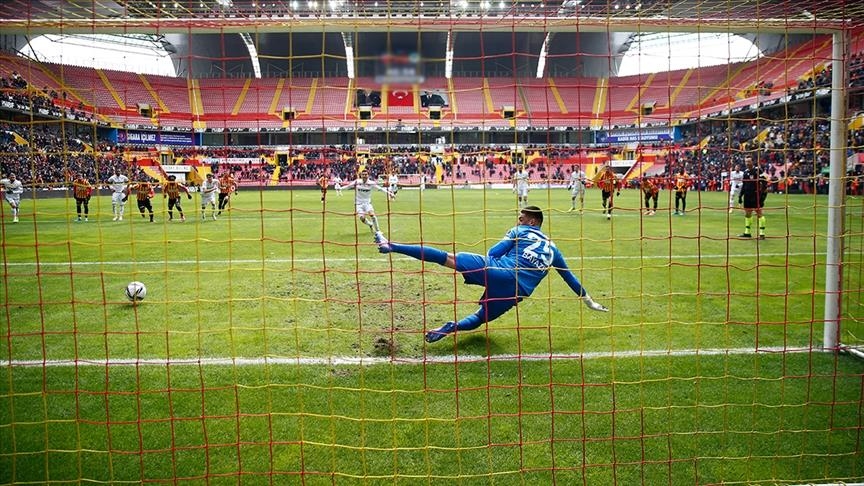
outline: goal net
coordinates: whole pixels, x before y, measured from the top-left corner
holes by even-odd
[[[0,396],[0,484],[72,483],[291,484],[456,482],[470,484],[784,484],[864,482],[864,364],[864,198],[864,5],[850,1],[571,1],[277,2],[126,1],[0,4],[0,174],[4,196],[0,226],[2,329]],[[150,70],[166,59],[170,75]],[[142,62],[132,56],[140,51],[157,54]]]

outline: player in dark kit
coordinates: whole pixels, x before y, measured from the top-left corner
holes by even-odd
[[[739,196],[739,203],[741,203],[745,211],[745,232],[738,236],[745,238],[751,238],[752,215],[755,213],[758,220],[759,239],[765,239],[765,231],[766,219],[763,214],[762,211],[767,195],[768,185],[768,181],[758,166],[754,164],[752,157],[747,156],[745,160],[746,167],[743,173],[741,192]]]
[[[551,240],[540,230],[543,220],[542,210],[535,206],[528,206],[521,210],[518,220],[519,224],[509,230],[503,238],[489,250],[486,256],[469,253],[451,253],[424,245],[406,245],[389,242],[380,231],[375,234],[380,253],[398,253],[424,261],[433,262],[460,272],[467,284],[483,286],[485,290],[479,301],[480,307],[476,312],[456,322],[448,322],[439,328],[427,332],[424,339],[431,344],[454,332],[472,330],[499,317],[531,294],[551,269],[555,269],[568,285],[592,311],[609,311],[606,307],[592,300],[577,278],[570,271],[563,256]]]

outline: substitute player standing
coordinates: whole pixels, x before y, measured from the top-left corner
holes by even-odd
[[[15,174],[11,173],[7,178],[0,179],[0,183],[3,187],[4,197],[7,202],[10,206],[13,218],[13,223],[19,223],[19,212],[21,195],[24,191],[22,182],[18,180]]]
[[[163,196],[168,198],[168,209],[169,221],[173,221],[173,209],[176,207],[180,217],[180,222],[185,222],[186,220],[181,204],[181,192],[184,192],[191,201],[192,196],[187,187],[176,180],[178,178],[173,174],[168,177],[168,180],[162,188]]]
[[[513,175],[513,190],[517,197],[517,204],[520,209],[527,205],[527,201],[529,189],[529,174],[521,164]]]
[[[576,208],[576,200],[579,199],[579,213],[582,214],[584,207],[584,199],[586,188],[586,176],[584,171],[582,171],[580,167],[572,171],[570,177],[567,187],[571,195],[571,205],[568,212],[573,212]]]
[[[205,221],[206,215],[206,209],[209,204],[212,211],[212,219],[217,220],[217,206],[216,204],[217,194],[219,190],[219,184],[212,172],[206,174],[205,180],[201,183],[201,219]]]
[[[113,217],[112,221],[122,221],[123,219],[125,208],[124,197],[126,189],[129,183],[129,179],[126,175],[120,174],[116,167],[112,175],[107,181],[109,186],[112,191],[112,209]]]
[[[362,169],[359,174],[358,178],[344,186],[343,189],[355,188],[355,209],[360,221],[369,227],[373,235],[380,231],[378,220],[371,202],[372,189],[376,189],[387,194],[389,199],[394,196],[388,190],[382,187],[375,181],[371,180],[367,169]]]
[[[574,293],[578,295],[589,308],[598,311],[609,311],[606,307],[594,301],[568,267],[565,259],[552,241],[540,230],[543,220],[543,213],[539,207],[529,206],[521,210],[518,219],[518,225],[510,229],[501,240],[490,249],[486,256],[469,253],[451,253],[424,245],[406,245],[389,242],[381,232],[376,233],[376,242],[381,253],[398,253],[423,261],[436,263],[461,273],[466,284],[482,286],[486,288],[479,301],[480,307],[476,312],[456,322],[448,322],[439,328],[425,332],[425,342],[433,343],[454,332],[472,330],[499,317],[531,294],[545,277],[550,269],[555,269]]]

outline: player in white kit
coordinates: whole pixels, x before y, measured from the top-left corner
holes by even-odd
[[[338,196],[342,196],[342,191],[343,187],[342,185],[343,181],[340,176],[336,175],[332,177],[332,180],[335,192]]]
[[[113,216],[112,221],[122,221],[124,216],[125,206],[124,198],[126,195],[126,190],[129,184],[129,178],[123,174],[119,174],[119,171],[115,168],[112,175],[107,181],[112,193],[112,210]]]
[[[523,166],[519,166],[517,170],[513,175],[513,190],[517,196],[517,202],[519,209],[524,208],[527,204],[527,200],[529,189],[529,177],[528,173]]]
[[[368,226],[374,236],[380,229],[371,200],[372,189],[384,192],[392,199],[393,195],[390,191],[382,187],[375,181],[369,178],[368,169],[361,170],[357,179],[345,185],[343,189],[355,188],[355,209],[360,221]]]
[[[210,205],[212,212],[212,218],[216,221],[217,205],[216,203],[219,190],[219,182],[212,173],[207,173],[205,180],[201,183],[201,218],[202,220],[206,219],[206,211],[207,205]]]
[[[394,198],[398,191],[398,184],[399,180],[398,176],[395,172],[388,175],[388,189]]]
[[[18,180],[15,174],[9,174],[8,178],[0,179],[0,185],[3,189],[5,199],[11,208],[13,217],[13,223],[19,222],[19,212],[21,195],[24,191],[22,182]]]
[[[582,168],[576,168],[571,173],[567,188],[570,192],[571,196],[571,206],[567,212],[573,212],[576,208],[576,201],[578,196],[580,205],[579,208],[580,215],[584,208],[584,199],[586,188],[586,177],[585,172],[580,169]]]
[[[729,212],[732,213],[738,200],[739,195],[740,195],[743,183],[743,178],[744,174],[739,164],[729,173]]]

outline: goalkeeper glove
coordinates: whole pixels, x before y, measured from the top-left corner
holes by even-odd
[[[191,194],[187,194],[188,199],[192,200],[190,199],[192,199],[192,195]]]
[[[128,196],[124,196],[122,199],[122,202],[126,202],[128,200]]]
[[[594,301],[590,296],[586,294],[586,295],[582,297],[583,302],[591,309],[597,311],[604,312],[608,312],[608,308]]]

